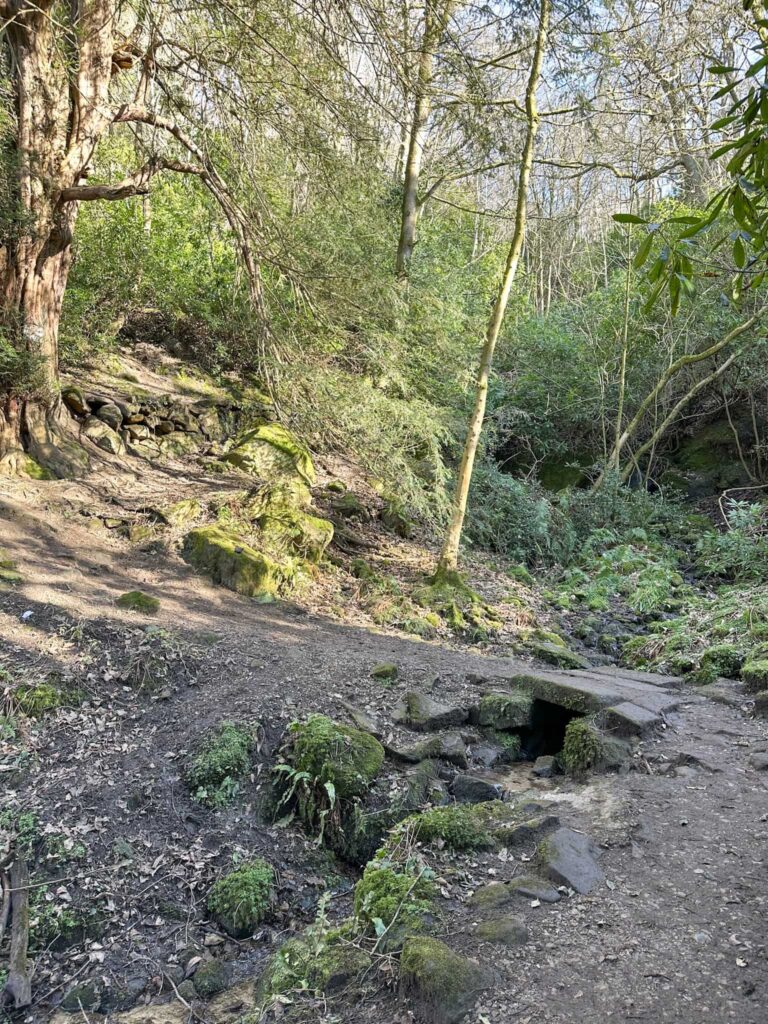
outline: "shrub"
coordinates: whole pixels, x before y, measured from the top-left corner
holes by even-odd
[[[235,938],[244,938],[250,935],[266,915],[271,904],[274,881],[274,869],[266,861],[256,858],[242,865],[215,882],[210,891],[207,902],[208,910],[228,933]]]

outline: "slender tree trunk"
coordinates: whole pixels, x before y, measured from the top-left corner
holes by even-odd
[[[398,279],[406,279],[417,239],[417,227],[420,209],[418,191],[431,107],[431,88],[434,71],[435,52],[441,36],[455,6],[454,0],[447,0],[440,9],[442,0],[425,0],[424,28],[419,56],[415,89],[413,113],[410,129],[404,175],[400,233],[396,257],[395,269]]]
[[[487,328],[477,377],[474,403],[454,492],[451,517],[438,563],[438,574],[456,572],[458,564],[458,555],[473,469],[481,435],[487,400],[488,384],[493,357],[511,291],[518,269],[526,232],[528,191],[533,161],[535,143],[540,121],[536,97],[548,37],[551,0],[540,0],[538,28],[526,93],[526,107],[527,127],[518,180],[514,229],[500,289],[495,302]]]

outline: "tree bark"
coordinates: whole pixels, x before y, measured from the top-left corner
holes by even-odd
[[[537,36],[527,86],[525,103],[527,126],[518,181],[514,229],[500,289],[494,304],[487,328],[476,382],[474,406],[469,421],[467,435],[455,485],[451,517],[437,567],[438,575],[457,571],[459,549],[473,469],[481,435],[487,401],[488,383],[494,354],[512,287],[517,273],[526,233],[528,192],[533,162],[535,143],[540,121],[536,95],[548,40],[551,0],[540,0]]]
[[[425,0],[424,30],[419,55],[413,113],[408,139],[408,145],[404,176],[400,234],[396,257],[396,274],[399,279],[407,278],[417,238],[417,227],[420,209],[418,191],[432,101],[431,94],[436,47],[456,5],[455,0],[447,0],[440,11],[441,0]]]

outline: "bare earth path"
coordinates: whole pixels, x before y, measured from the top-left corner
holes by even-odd
[[[155,624],[199,640],[194,685],[172,687],[158,699],[114,688],[79,712],[61,712],[34,737],[36,759],[21,796],[29,806],[44,808],[72,832],[80,829],[110,868],[113,913],[122,921],[119,938],[109,939],[107,961],[139,965],[178,946],[178,930],[148,922],[148,908],[183,892],[191,917],[217,867],[234,851],[263,849],[279,857],[287,891],[287,924],[311,918],[314,886],[303,878],[317,854],[300,835],[261,826],[248,811],[215,816],[195,808],[183,791],[178,763],[202,730],[226,717],[263,722],[268,743],[295,714],[322,710],[339,717],[350,702],[377,716],[385,728],[398,697],[404,689],[428,685],[441,700],[463,692],[469,674],[505,675],[509,662],[330,622],[284,605],[260,606],[205,583],[174,555],[145,555],[61,515],[61,502],[50,512],[41,506],[36,484],[32,501],[6,490],[0,498],[0,545],[17,561],[25,581],[18,589],[0,592],[0,655],[16,664],[66,668],[78,655],[72,624],[105,641],[112,629]],[[586,1024],[598,1021],[767,1024],[768,1012],[768,771],[760,769],[760,752],[768,751],[768,729],[734,708],[686,693],[661,734],[645,740],[631,773],[601,777],[582,787],[565,780],[541,785],[542,799],[559,799],[559,815],[573,827],[589,832],[603,846],[602,865],[607,881],[588,896],[571,896],[550,907],[520,902],[532,936],[529,944],[509,950],[476,941],[459,882],[452,886],[446,914],[446,939],[494,967],[497,981],[465,1019],[471,1024]],[[412,1019],[393,993],[382,992],[367,1004],[334,1010],[326,1020],[390,1023]],[[132,588],[160,597],[162,610],[152,620],[119,611],[113,601]],[[35,990],[47,995],[63,968],[72,975],[88,963],[88,952],[42,964]],[[163,858],[154,874],[142,862],[121,866],[112,854],[116,836],[146,852],[147,863]],[[389,689],[369,678],[372,666],[385,661],[398,664],[400,679]],[[475,885],[495,877],[488,859],[468,865]],[[50,1020],[61,991],[36,1006],[32,1020]],[[265,951],[241,956],[243,978]],[[105,876],[79,882],[104,890]],[[145,803],[131,801],[140,790]]]

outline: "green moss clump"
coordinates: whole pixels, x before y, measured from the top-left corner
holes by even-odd
[[[259,478],[268,480],[281,476],[297,474],[311,486],[315,484],[316,476],[314,466],[308,450],[291,431],[279,424],[269,423],[257,427],[238,438],[234,446],[224,457],[227,462]]]
[[[446,807],[436,807],[408,819],[402,824],[411,826],[418,840],[429,843],[439,840],[451,849],[458,850],[466,850],[492,846],[492,838],[479,816],[475,805],[454,805]]]
[[[116,601],[116,605],[123,609],[139,612],[145,614],[156,614],[160,607],[160,601],[156,598],[139,591],[132,591],[122,594]]]
[[[291,578],[290,565],[279,565],[246,543],[239,534],[219,526],[208,526],[194,529],[187,534],[182,550],[182,557],[199,571],[211,577],[212,581],[238,593],[265,601],[273,600],[282,585]]]
[[[364,930],[380,934],[384,928],[389,928],[397,918],[398,931],[417,928],[420,917],[431,910],[435,887],[431,874],[415,865],[396,865],[386,860],[380,859],[369,862],[355,887],[354,904],[355,918]]]
[[[195,499],[183,499],[168,506],[164,506],[158,510],[159,517],[170,526],[177,528],[181,528],[186,526],[200,516],[202,512],[202,507],[200,502]]]
[[[319,563],[333,538],[334,528],[331,522],[298,509],[286,507],[279,510],[273,509],[259,520],[262,541],[266,549],[278,557],[294,554],[307,559],[311,563]]]
[[[237,790],[238,782],[250,769],[250,749],[253,737],[249,730],[231,723],[225,723],[208,738],[187,772],[187,783],[195,798],[210,807],[222,807],[232,800]]]
[[[319,942],[312,937],[291,939],[282,946],[270,961],[258,984],[256,994],[257,1002],[262,1005],[271,998],[294,991],[333,991],[363,974],[370,967],[371,961],[368,953],[354,945],[341,941],[341,935],[328,934]]]
[[[398,675],[398,667],[393,663],[381,663],[373,668],[370,674],[373,679],[387,682],[391,682],[397,679]]]
[[[531,712],[533,704],[533,695],[529,692],[522,690],[517,692],[487,694],[481,698],[477,717],[478,724],[496,729],[507,729],[524,727],[530,724]]]
[[[503,624],[492,608],[468,585],[458,572],[441,570],[430,579],[426,586],[414,590],[412,597],[416,603],[437,613],[441,618],[453,631],[468,635],[475,639],[483,639],[496,633]]]
[[[768,688],[768,658],[760,657],[746,661],[742,668],[742,675],[746,688],[751,692],[758,692]]]
[[[15,584],[21,583],[23,579],[22,575],[18,571],[15,561],[7,556],[7,554],[0,548],[0,583]]]
[[[460,1020],[471,1007],[478,995],[489,983],[489,975],[474,962],[456,953],[440,940],[426,936],[411,936],[404,944],[400,960],[400,976],[403,989],[422,1003],[432,1019],[451,1023]]]
[[[267,914],[271,905],[274,885],[274,869],[266,861],[256,858],[242,865],[215,882],[210,891],[207,902],[208,909],[226,932],[236,938],[244,938],[250,936]]]
[[[229,974],[226,964],[219,960],[211,960],[200,965],[192,978],[195,990],[202,998],[208,999],[225,990],[229,982]]]
[[[384,749],[375,737],[350,726],[335,722],[323,715],[312,715],[303,723],[293,723],[290,728],[291,738],[290,762],[298,772],[306,772],[308,776],[322,786],[329,783],[334,787],[336,799],[351,799],[364,794],[381,769],[384,759]]]
[[[583,718],[573,718],[566,727],[563,750],[560,755],[560,759],[566,772],[572,775],[580,775],[597,766],[601,763],[604,755],[604,742],[602,736],[590,720]]]
[[[493,743],[501,747],[503,752],[503,760],[510,762],[517,760],[520,755],[522,744],[521,737],[515,733],[501,731],[492,729],[488,729],[485,733],[486,738]]]
[[[729,643],[720,643],[708,647],[701,656],[698,669],[695,674],[696,681],[700,683],[710,683],[719,677],[738,678],[745,658],[744,654],[736,645]]]
[[[38,718],[53,710],[66,706],[73,707],[82,702],[83,694],[78,690],[65,687],[58,687],[47,681],[32,685],[20,685],[13,692],[13,699],[19,712],[33,718]]]

